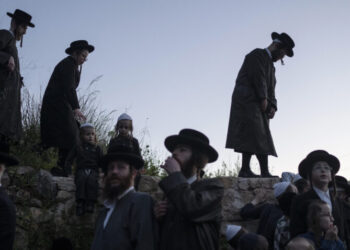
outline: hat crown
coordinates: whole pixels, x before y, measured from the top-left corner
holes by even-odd
[[[19,9],[16,9],[14,13],[13,14],[13,18],[18,19],[24,20],[31,21],[32,16],[29,14]]]
[[[87,46],[88,44],[89,43],[85,40],[79,40],[71,42],[70,47],[74,47]]]
[[[192,138],[196,140],[202,141],[204,143],[209,145],[209,140],[207,136],[206,136],[202,133],[198,131],[191,129],[182,129],[179,133],[180,137],[181,136]]]

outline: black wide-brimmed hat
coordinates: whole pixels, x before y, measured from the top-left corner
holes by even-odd
[[[315,150],[308,154],[306,158],[301,161],[298,168],[299,174],[305,179],[307,179],[309,174],[312,170],[313,166],[316,162],[323,161],[327,162],[332,168],[332,173],[335,174],[337,173],[340,167],[340,163],[337,157],[334,156],[328,153],[327,151],[323,150]]]
[[[294,54],[293,49],[295,46],[295,44],[291,37],[288,34],[284,33],[278,34],[280,33],[274,32],[271,35],[271,36],[273,40],[277,39],[282,42],[282,43],[287,51],[287,56],[292,57],[293,57]]]
[[[32,16],[25,12],[19,9],[16,9],[14,13],[7,12],[7,15],[16,20],[20,21],[20,22],[25,24],[29,26],[30,27],[34,27],[36,26],[32,23],[31,22]]]
[[[0,163],[5,164],[7,166],[11,166],[18,165],[19,161],[16,157],[10,155],[9,152],[9,146],[7,144],[0,142]]]
[[[173,152],[174,148],[179,144],[188,145],[192,147],[205,154],[208,158],[208,162],[210,163],[216,161],[218,157],[218,153],[217,152],[213,147],[209,145],[209,140],[207,136],[200,132],[192,129],[182,129],[179,133],[178,135],[172,135],[166,138],[164,144],[165,142],[165,147],[171,152]]]
[[[136,169],[140,169],[143,167],[144,163],[143,159],[142,159],[141,155],[137,154],[133,148],[131,147],[126,146],[122,145],[116,145],[109,148],[107,153],[102,159],[102,164],[104,172],[107,173],[107,166],[110,161],[117,160],[123,160],[127,162],[131,165]]]
[[[69,48],[66,49],[65,52],[70,55],[75,51],[78,50],[82,50],[86,49],[90,54],[93,50],[94,52],[94,46],[90,45],[86,40],[78,40],[71,43]]]

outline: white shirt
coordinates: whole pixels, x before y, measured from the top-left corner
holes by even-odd
[[[190,185],[197,180],[197,176],[195,175],[193,175],[193,176],[187,179],[188,184],[190,184]]]
[[[105,202],[104,200],[104,206],[108,209],[109,209],[106,215],[103,226],[105,228],[108,223],[109,220],[115,208],[116,202],[116,200],[110,201],[106,200]],[[130,191],[134,190],[134,187],[132,186],[116,198],[119,200],[129,193]]]
[[[9,31],[12,35],[14,38],[14,33],[10,30]]]
[[[265,48],[266,51],[271,59],[272,59],[272,57],[271,53],[268,48]]]
[[[332,213],[332,203],[330,197],[329,190],[328,190],[325,192],[315,187],[313,187],[314,190],[322,201],[326,202],[329,206]]]

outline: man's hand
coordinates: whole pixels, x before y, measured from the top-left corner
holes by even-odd
[[[167,213],[167,209],[168,205],[167,201],[158,201],[155,205],[153,210],[155,218],[158,220],[162,217]]]
[[[15,62],[13,56],[10,56],[9,60],[8,61],[8,65],[7,66],[9,71],[11,71],[11,72],[15,70]]]
[[[329,229],[326,231],[325,238],[327,240],[337,240],[338,238],[337,233],[338,235],[338,231],[337,226],[333,225],[331,225]]]
[[[265,193],[266,191],[262,189],[258,189],[256,192],[254,200],[250,202],[254,205],[256,205],[264,201],[265,197]]]
[[[267,108],[268,104],[268,102],[266,98],[262,100],[261,104],[261,108],[262,112],[265,112]]]
[[[179,163],[176,159],[172,157],[168,157],[165,161],[164,165],[159,166],[164,169],[169,175],[175,172],[180,172],[181,170],[180,164]]]
[[[273,107],[271,107],[269,113],[268,112],[268,117],[269,119],[273,119],[274,115],[275,115],[276,109]]]
[[[80,110],[81,109],[76,109],[72,112],[74,112],[74,115],[76,119],[81,120],[84,122],[86,121],[86,117],[84,116]]]

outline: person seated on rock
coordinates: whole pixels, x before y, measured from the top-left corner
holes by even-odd
[[[325,250],[329,249],[336,250],[344,250],[346,249],[342,241],[339,239],[337,226],[333,224],[334,219],[331,213],[330,206],[325,202],[317,199],[311,202],[308,208],[307,215],[308,231],[305,233],[298,236],[303,237],[308,239],[312,241],[316,247],[317,250]]]
[[[296,237],[289,241],[289,242],[286,246],[285,250],[315,250],[314,244],[309,240],[305,238],[301,237]]]
[[[251,233],[247,233],[240,237],[240,238],[238,242],[238,250],[267,250],[269,249],[269,245],[267,240],[264,236],[257,234]]]
[[[72,163],[76,160],[75,182],[76,188],[76,215],[81,216],[85,214],[85,212],[90,213],[94,213],[94,207],[98,197],[98,186],[99,170],[103,153],[101,149],[97,144],[97,140],[94,126],[88,122],[80,126],[80,143],[71,150],[66,160],[65,167],[65,171],[68,175],[71,171]]]
[[[6,168],[12,166],[17,165],[19,162],[17,158],[13,156],[9,155],[9,147],[4,143],[0,141],[0,250],[12,250],[14,242],[16,227],[16,213],[15,206],[13,202],[9,197],[5,189],[1,184],[1,180]]]
[[[329,183],[334,179],[334,175],[338,172],[340,165],[338,158],[323,150],[315,150],[308,154],[305,159],[302,160],[298,168],[299,174],[305,179],[309,179],[312,188],[307,192],[299,195],[295,197],[292,203],[291,213],[290,228],[291,237],[294,237],[300,234],[307,232],[307,209],[310,203],[314,200],[322,200],[330,206],[334,220],[334,224],[337,226],[340,239],[344,240],[347,238],[346,235],[345,221],[346,215],[342,209],[342,201],[337,198],[334,194],[329,191]]]
[[[105,208],[101,211],[97,219],[95,233],[92,245],[91,250],[133,249],[152,250],[157,250],[157,231],[157,226],[153,212],[153,198],[148,194],[135,191],[134,186],[134,182],[137,171],[143,166],[144,162],[141,156],[137,154],[128,147],[117,145],[109,148],[107,153],[102,160],[102,164],[105,175],[103,193],[105,200],[104,204]]]
[[[308,180],[303,178],[298,174],[296,174],[289,172],[283,172],[281,176],[281,181],[287,181],[292,183],[297,187],[299,195],[300,194],[304,193],[310,190],[310,184]]]
[[[251,202],[247,204],[241,209],[240,214],[243,219],[259,219],[259,222],[257,230],[257,234],[261,234],[266,238],[269,243],[269,249],[273,249],[274,241],[274,237],[277,221],[283,216],[283,212],[281,208],[276,204],[272,204],[264,202],[265,198],[266,190],[258,190],[255,198]],[[297,191],[295,186],[289,182],[281,182],[274,185],[274,196],[278,201],[281,196],[282,198],[284,193],[292,192],[296,193]]]
[[[226,230],[226,235],[225,233],[226,239],[227,241],[232,248],[237,249],[239,240],[244,234],[248,233],[249,232],[242,227],[243,226],[233,225],[227,225]]]

